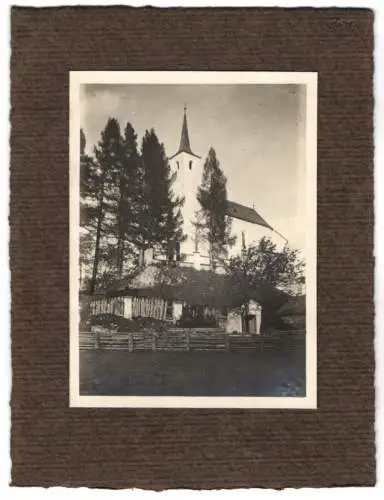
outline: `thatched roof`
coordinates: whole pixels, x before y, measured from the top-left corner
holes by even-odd
[[[204,305],[219,308],[240,306],[244,301],[244,296],[259,302],[262,306],[273,303],[278,309],[287,299],[287,295],[281,291],[264,282],[260,282],[257,287],[245,290],[238,284],[234,283],[230,277],[210,271],[168,266],[160,266],[152,265],[138,272],[135,276],[120,280],[114,283],[105,293],[109,296],[123,295],[146,296],[157,296],[166,299],[181,300],[195,306]]]
[[[305,315],[306,311],[306,295],[290,298],[278,311],[279,316],[300,316]]]

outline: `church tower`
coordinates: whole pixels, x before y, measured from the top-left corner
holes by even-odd
[[[201,157],[195,154],[191,148],[187,120],[187,109],[185,105],[182,126],[180,143],[178,151],[169,159],[172,173],[176,173],[176,179],[173,186],[173,189],[176,195],[185,198],[185,202],[182,210],[183,220],[183,232],[187,237],[186,241],[181,244],[180,253],[185,259],[190,261],[193,255],[199,252],[199,244],[196,235],[196,231],[193,223],[196,211],[201,208],[197,199],[197,190],[201,183],[202,177],[202,166]]]

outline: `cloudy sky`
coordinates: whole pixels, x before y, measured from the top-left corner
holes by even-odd
[[[81,99],[81,123],[86,136],[88,153],[92,151],[109,116],[117,118],[123,128],[127,121],[132,123],[140,139],[146,130],[153,127],[164,145],[168,156],[174,154],[179,147],[184,104],[188,109],[188,124],[192,151],[204,158],[210,147],[214,147],[228,181],[227,187],[229,199],[255,208],[268,223],[288,239],[290,246],[305,251],[305,167],[303,159],[304,142],[300,139],[305,119],[299,111],[300,86],[291,85],[91,85],[82,86]]]

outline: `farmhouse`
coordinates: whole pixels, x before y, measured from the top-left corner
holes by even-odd
[[[240,283],[234,283],[229,276],[208,270],[198,270],[192,267],[182,267],[176,264],[162,263],[153,261],[144,263],[140,270],[130,277],[116,281],[104,294],[94,297],[91,306],[91,314],[114,314],[127,319],[148,318],[161,321],[170,326],[177,326],[183,328],[215,328],[231,333],[241,333],[258,334],[267,328],[276,316],[276,312],[287,300],[287,294],[265,283],[260,283],[257,289],[245,290]]]

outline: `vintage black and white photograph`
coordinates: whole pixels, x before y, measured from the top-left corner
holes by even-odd
[[[316,408],[316,203],[317,73],[147,72],[71,72],[70,77],[70,399],[71,406],[137,407]]]

